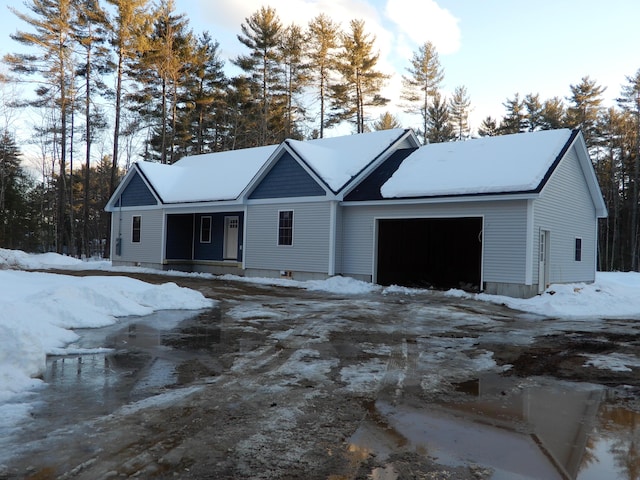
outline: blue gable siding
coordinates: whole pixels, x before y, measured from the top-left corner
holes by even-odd
[[[283,198],[292,197],[319,196],[325,196],[326,192],[293,158],[288,152],[285,152],[282,157],[278,160],[262,181],[258,184],[249,197],[251,199]]]
[[[130,181],[115,204],[116,207],[125,207],[140,206],[157,205],[156,198],[146,185],[140,175],[136,172],[132,177]],[[122,205],[120,205],[120,201],[122,201]]]

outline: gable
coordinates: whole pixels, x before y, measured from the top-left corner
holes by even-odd
[[[154,195],[143,180],[138,172],[135,172],[117,200],[114,207],[125,207],[142,206],[157,205],[157,201]]]
[[[380,190],[383,184],[393,175],[405,158],[418,149],[416,148],[403,148],[397,150],[387,159],[374,170],[344,198],[345,201],[354,201],[381,200],[383,197]]]
[[[297,197],[320,196],[326,196],[326,192],[305,170],[291,155],[290,153],[285,151],[261,181],[257,185],[248,197],[250,199],[286,198]]]

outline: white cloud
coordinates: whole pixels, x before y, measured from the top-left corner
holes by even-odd
[[[457,18],[451,14],[448,10],[441,7],[433,0],[422,0],[418,2],[410,2],[406,0],[388,0],[385,11],[386,16],[397,25],[399,31],[411,39],[417,45],[422,45],[428,40],[434,44],[438,52],[442,54],[449,54],[460,50],[461,36]]]

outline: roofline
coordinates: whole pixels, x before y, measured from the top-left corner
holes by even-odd
[[[367,205],[386,205],[390,203],[404,204],[419,203],[440,203],[455,202],[476,201],[479,199],[483,201],[508,200],[527,200],[539,198],[539,192],[532,190],[528,191],[500,192],[491,192],[460,194],[438,195],[429,196],[385,198],[381,200],[345,201],[340,204],[344,206]]]
[[[415,132],[410,128],[404,129],[403,133],[385,149],[348,181],[341,190],[341,198],[344,198],[366,178],[385,160],[390,157],[391,150],[404,139],[412,139],[417,149],[421,146],[415,135]]]
[[[576,147],[576,151],[579,163],[583,166],[583,173],[585,176],[585,180],[593,201],[597,218],[608,218],[608,211],[606,206],[595,170],[582,133],[580,129],[574,129],[578,132],[573,142]],[[580,146],[577,146],[578,138],[582,141],[579,141]]]
[[[572,145],[577,137],[579,133],[579,129],[573,129],[569,138],[565,143],[562,148],[545,174],[543,178],[535,189],[536,192],[541,192],[544,187],[547,183],[551,177],[553,173]]]
[[[309,165],[301,154],[289,143],[291,139],[285,139],[283,142],[283,149],[288,151],[294,158],[301,162],[303,169],[315,179],[322,185],[326,192],[331,194],[336,195],[336,191],[334,191],[322,177]]]

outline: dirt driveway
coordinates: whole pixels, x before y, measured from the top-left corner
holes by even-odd
[[[639,327],[632,321],[563,321],[532,316],[497,305],[449,297],[437,292],[353,295],[345,296],[239,282],[146,275],[130,275],[152,283],[176,282],[219,301],[217,307],[159,332],[128,325],[128,335],[154,340],[153,348],[127,343],[114,333],[102,345],[114,349],[100,360],[100,368],[114,375],[99,385],[105,397],[120,391],[120,400],[94,414],[65,418],[66,405],[56,407],[57,426],[47,431],[35,415],[31,427],[12,439],[20,445],[13,457],[0,463],[0,479],[28,478],[33,479],[185,478],[202,479],[390,479],[591,478],[586,474],[603,463],[597,456],[599,439],[619,429],[630,442],[640,435],[630,424],[638,421],[640,369],[632,365],[640,339]],[[639,454],[632,445],[614,457],[608,478],[630,478]],[[164,368],[167,381],[156,381],[165,359],[173,361]]]

